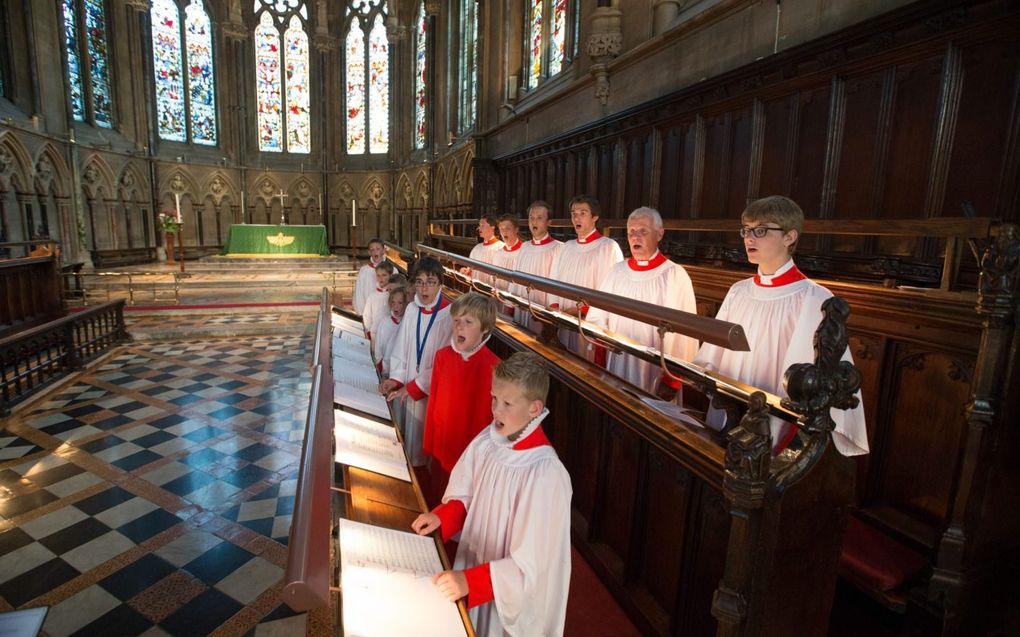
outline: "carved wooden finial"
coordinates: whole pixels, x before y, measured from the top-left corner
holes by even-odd
[[[834,296],[822,303],[823,318],[814,336],[815,362],[794,364],[785,372],[783,381],[788,397],[781,401],[785,408],[801,413],[800,427],[809,432],[831,432],[835,425],[829,413],[831,408],[848,409],[856,407],[860,400],[855,395],[860,386],[861,376],[859,371],[851,362],[842,360],[847,347],[846,320],[850,312],[849,306],[842,298]]]

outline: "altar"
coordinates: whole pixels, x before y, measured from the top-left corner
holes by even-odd
[[[221,255],[232,257],[305,257],[326,256],[330,254],[326,239],[326,231],[324,225],[275,225],[253,224],[234,224],[229,227],[228,236]]]

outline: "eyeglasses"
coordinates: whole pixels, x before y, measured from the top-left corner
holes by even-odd
[[[437,279],[430,279],[428,280],[415,280],[413,285],[417,288],[426,288],[435,287],[441,284]]]
[[[781,228],[765,226],[745,227],[747,226],[739,228],[738,232],[741,238],[747,238],[753,235],[756,238],[764,238],[769,231],[773,231],[786,232]]]

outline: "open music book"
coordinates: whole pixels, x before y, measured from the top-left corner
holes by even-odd
[[[363,337],[364,335],[364,326],[358,321],[333,313],[330,315],[331,325],[335,332],[339,330]]]
[[[393,427],[352,414],[340,411],[334,411],[334,433],[336,441],[336,462],[356,467],[405,481],[412,482],[403,449]]]
[[[370,393],[378,393],[379,378],[374,366],[361,364],[361,362],[335,358],[332,368],[333,380]]]
[[[340,551],[342,610],[345,635],[363,637],[406,635],[417,637],[447,637],[466,634],[457,605],[446,600],[432,582],[433,576],[443,570],[434,540],[430,537],[368,525],[340,518],[338,522]]]
[[[385,398],[379,394],[367,391],[339,382],[334,382],[334,402],[359,411],[388,420],[390,415]]]

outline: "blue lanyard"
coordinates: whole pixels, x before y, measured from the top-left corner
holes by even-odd
[[[416,329],[416,369],[420,371],[420,365],[429,334],[433,326],[433,324],[441,308],[442,298],[438,298],[436,303],[435,308],[431,314],[423,339],[421,335],[421,321],[422,313],[420,310],[417,318]]]

